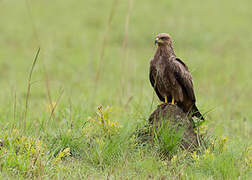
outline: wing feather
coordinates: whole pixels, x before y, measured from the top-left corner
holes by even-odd
[[[157,87],[157,74],[158,76],[156,68],[152,65],[150,65],[149,77],[151,84],[160,100],[163,101],[165,101],[164,96],[163,98],[159,91]]]
[[[188,69],[188,68],[180,59],[176,58],[176,60],[174,64],[174,75],[176,79],[182,87],[189,98],[194,102],[195,102],[195,97],[193,85],[192,77]]]
[[[183,61],[178,58],[174,59],[184,66],[187,71],[189,71],[188,67],[187,66]]]

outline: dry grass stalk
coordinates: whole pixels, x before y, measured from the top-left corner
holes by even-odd
[[[71,129],[73,129],[73,125],[72,116],[72,102],[70,97],[69,99],[69,103],[70,117],[70,123]]]
[[[121,83],[122,97],[126,96],[124,95],[124,91],[126,88],[125,89],[125,84],[124,80],[125,82],[124,76],[126,68],[125,63],[126,58],[127,60],[127,55],[126,51],[127,53],[128,37],[128,33],[130,17],[131,10],[132,4],[132,0],[128,0],[128,5],[125,21],[124,33],[124,37],[122,45],[122,49],[121,64]],[[128,72],[127,70],[126,72]]]
[[[61,88],[60,93],[55,103],[52,107],[51,113],[50,114],[49,121],[52,119],[53,115],[58,104],[64,92],[64,89],[62,89]],[[48,124],[48,120],[47,119],[46,126]]]
[[[28,16],[30,17],[32,25],[34,35],[38,44],[40,44],[39,41],[40,43],[39,39],[38,32],[36,27],[34,21],[31,8],[31,2],[28,0],[26,0],[26,4],[28,11]]]
[[[24,132],[26,129],[26,121],[28,109],[30,96],[32,81],[31,83],[32,75],[32,74],[34,70],[34,68],[36,64],[40,51],[40,46],[37,51],[36,55],[33,61],[33,62],[29,75],[28,79],[28,83],[26,97],[25,109],[24,113],[24,117],[23,121],[24,125]]]
[[[45,64],[43,64],[45,75],[45,82],[47,94],[50,106],[53,107],[53,103],[51,95],[50,86],[49,81],[49,77],[46,69]]]
[[[110,12],[109,18],[107,23],[105,32],[102,44],[99,60],[98,65],[98,69],[96,74],[95,81],[96,85],[94,86],[97,86],[100,76],[101,73],[102,63],[104,56],[105,49],[107,42],[108,35],[110,30],[111,25],[115,12],[118,2],[118,0],[114,0],[112,8]]]
[[[13,117],[14,123],[16,120],[16,109],[17,105],[16,98],[16,89],[14,89],[14,98],[13,111]]]

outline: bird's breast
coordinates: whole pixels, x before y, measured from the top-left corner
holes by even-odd
[[[163,73],[164,68],[164,64],[161,59],[159,59],[156,64],[156,68],[159,73]]]

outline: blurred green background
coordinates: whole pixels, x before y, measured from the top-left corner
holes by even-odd
[[[251,47],[252,43],[251,22],[252,13],[250,9],[252,4],[250,0],[238,1],[234,0],[226,1],[170,1],[162,0],[157,2],[140,0],[136,1],[131,0],[130,9],[128,1],[105,1],[85,0],[67,1],[57,0],[29,1],[1,0],[0,5],[0,19],[1,23],[0,30],[0,82],[1,90],[0,95],[2,114],[6,114],[10,109],[16,91],[20,109],[26,93],[27,79],[30,68],[38,46],[42,48],[33,77],[34,83],[32,87],[31,104],[36,118],[48,102],[45,81],[45,72],[47,72],[52,95],[55,99],[61,87],[65,90],[62,102],[72,99],[73,104],[83,103],[92,109],[98,104],[121,105],[126,104],[129,98],[133,97],[131,102],[144,109],[150,109],[153,93],[148,79],[149,61],[153,57],[155,50],[153,42],[155,35],[161,32],[169,33],[173,37],[176,55],[182,59],[189,67],[193,75],[198,106],[204,112],[212,111],[208,114],[209,120],[215,127],[221,126],[226,133],[231,134],[238,131],[240,135],[246,137],[251,133],[252,103],[252,78],[252,62]],[[109,30],[106,31],[110,15],[114,8],[114,13]],[[95,78],[100,65],[101,72],[99,81],[96,86]],[[126,48],[123,48],[125,29],[127,33]],[[101,53],[104,47],[104,56],[99,66]],[[128,13],[129,22],[127,30],[125,26]],[[104,36],[107,41],[103,47]]]
[[[77,0],[73,1],[61,0],[0,0],[0,99],[1,127],[20,126],[25,105],[25,99],[27,88],[27,79],[31,65],[38,47],[42,48],[33,74],[31,96],[28,117],[28,127],[32,127],[50,116],[46,112],[46,106],[49,102],[46,85],[46,77],[48,77],[49,88],[53,101],[57,99],[60,89],[64,89],[63,95],[58,105],[58,110],[69,106],[70,100],[74,109],[78,109],[83,113],[80,118],[76,118],[76,123],[80,123],[96,110],[99,104],[115,106],[122,111],[114,116],[120,121],[121,117],[132,123],[145,120],[159,102],[155,95],[152,104],[153,90],[148,80],[149,63],[155,52],[154,39],[155,35],[162,32],[168,33],[173,37],[175,54],[187,64],[194,78],[194,84],[198,107],[204,113],[208,112],[206,116],[209,126],[216,135],[226,135],[243,141],[247,144],[251,144],[252,124],[252,55],[251,51],[252,43],[252,10],[252,1],[222,0],[203,1],[199,0],[189,1],[182,0],[172,1],[162,0],[158,1],[148,0],[115,1],[111,0]],[[55,131],[64,125],[65,121],[58,119],[49,126]],[[13,111],[16,91],[16,114],[14,119]],[[98,81],[96,78],[98,70],[100,74]]]

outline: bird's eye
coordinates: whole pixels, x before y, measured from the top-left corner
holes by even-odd
[[[161,40],[166,40],[166,37],[160,37]]]

